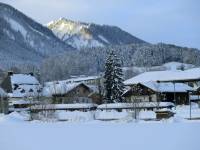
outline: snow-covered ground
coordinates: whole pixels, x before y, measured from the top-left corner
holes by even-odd
[[[57,111],[56,114],[56,118],[60,121],[76,122],[84,122],[94,120],[94,113],[93,111],[89,112],[85,112],[75,111],[71,112],[73,111],[66,111],[60,110],[62,111]]]
[[[174,109],[175,113],[176,111],[175,117],[186,118],[190,118],[190,106],[188,105],[181,105],[183,106],[177,106],[175,111]],[[199,118],[200,120],[200,109],[198,105],[194,103],[192,103],[191,110],[191,118]]]
[[[14,112],[7,115],[0,114],[0,150],[67,150],[65,149],[74,150],[125,150],[134,150],[132,149],[141,150],[199,150],[199,146],[198,142],[200,138],[200,120],[189,120],[184,118],[189,118],[189,106],[184,106],[179,106],[172,110],[176,113],[174,117],[156,122],[156,113],[153,111],[139,111],[139,120],[133,120],[134,113],[125,111],[119,112],[112,110],[102,111],[100,110],[87,112],[73,111],[57,111],[55,114],[56,119],[41,121],[29,121],[29,114],[25,112],[19,112],[21,113]],[[200,118],[200,109],[197,104],[192,103],[192,118]],[[143,121],[145,120],[151,120],[149,121]]]
[[[196,121],[182,121],[178,122],[172,119],[167,120],[159,122],[154,121],[146,122],[144,121],[124,123],[125,122],[114,122],[92,121],[75,123],[63,122],[47,122],[31,121],[33,122],[24,121],[27,115],[21,115],[15,112],[8,115],[0,115],[0,149],[3,150],[67,150],[65,149],[74,150],[134,150],[132,149],[141,150],[199,150],[200,128],[200,122]]]

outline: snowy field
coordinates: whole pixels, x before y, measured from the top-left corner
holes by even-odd
[[[73,122],[45,122],[33,121],[29,122],[23,120],[27,117],[22,116],[17,113],[12,113],[9,115],[0,115],[0,150],[135,150],[133,149],[140,150],[199,150],[200,128],[200,121],[195,120],[191,121],[187,120],[181,120],[173,118],[168,120],[158,121],[142,121],[136,122],[132,121],[126,122],[115,121],[105,122],[101,121]]]

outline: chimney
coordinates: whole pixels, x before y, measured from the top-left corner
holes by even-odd
[[[8,71],[8,76],[12,76],[13,75],[13,71]]]

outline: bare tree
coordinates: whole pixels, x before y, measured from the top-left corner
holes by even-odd
[[[42,121],[47,121],[47,122],[51,121],[50,122],[55,120],[56,119],[55,116],[55,104],[51,104],[50,102],[50,99],[43,99],[42,103],[38,106],[38,119]]]
[[[133,106],[134,114],[133,112],[133,117],[137,122],[138,118],[140,109],[142,102],[141,104],[141,99],[140,99],[137,97],[142,95],[142,91],[140,87],[138,85],[134,85],[136,86],[131,87],[132,92],[130,93],[132,93],[131,100]]]
[[[103,82],[103,78],[101,75],[99,79],[97,79],[98,93],[100,97],[101,100],[103,100],[104,95],[105,91]]]
[[[155,83],[156,88],[157,92],[156,90],[156,103],[157,105],[156,106],[158,110],[160,106],[161,97],[161,94],[159,93],[160,89],[159,91],[160,87],[160,83],[158,82]]]
[[[51,96],[54,95],[53,102],[53,103],[57,103],[57,96],[58,90],[58,86],[56,86],[60,83],[58,81],[54,81],[51,89],[51,84],[50,86],[50,90],[51,94],[50,92]]]
[[[133,117],[137,122],[138,118],[140,109],[140,101],[137,96],[135,96],[135,95],[131,97],[131,101],[133,106],[134,114],[133,112]]]
[[[29,103],[29,108],[28,106],[29,110],[29,121],[33,120],[34,118],[34,112],[33,107],[34,101],[32,95],[33,94],[29,92],[28,95],[27,93],[25,97],[28,99]]]

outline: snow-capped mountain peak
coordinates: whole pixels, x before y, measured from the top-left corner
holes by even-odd
[[[59,38],[64,41],[68,44],[76,48],[87,47],[94,47],[112,45],[118,45],[136,43],[145,43],[145,42],[133,36],[117,27],[104,25],[100,25],[81,22],[69,20],[64,18],[60,18],[60,19],[51,22],[47,24],[47,27],[52,30],[55,35]],[[115,38],[112,34],[116,34]]]
[[[86,47],[90,47],[103,46],[103,44],[102,44],[93,38],[93,36],[89,31],[90,24],[83,23],[79,22],[72,21],[64,18],[60,18],[60,19],[51,22],[47,25],[53,32],[57,37],[64,41],[68,44],[76,48]]]

